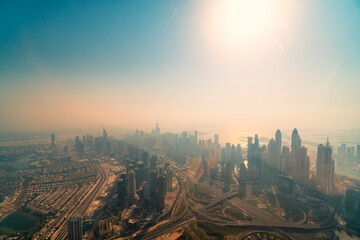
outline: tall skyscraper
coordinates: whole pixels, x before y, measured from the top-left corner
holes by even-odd
[[[277,152],[280,153],[281,153],[282,145],[282,140],[281,131],[278,129],[275,134],[275,141],[277,148]]]
[[[357,145],[357,154],[356,152],[357,156],[356,154],[358,162],[360,162],[360,145]]]
[[[257,133],[256,135],[255,133],[254,146],[256,149],[259,148],[259,141]]]
[[[160,135],[160,130],[159,125],[157,122],[155,129],[155,135],[158,136]]]
[[[214,141],[215,147],[218,147],[219,145],[219,135],[215,134],[214,137]]]
[[[291,150],[292,154],[293,152],[295,153],[299,148],[300,150],[301,145],[301,141],[300,137],[296,128],[295,128],[292,133],[291,144]]]
[[[107,132],[103,127],[103,137],[106,142],[107,139],[107,135],[108,137]]]
[[[75,150],[81,155],[85,154],[84,153],[84,144],[82,143],[81,142],[78,136],[76,136],[75,141]]]
[[[71,240],[81,240],[82,238],[82,221],[80,216],[72,216],[67,220],[68,228],[68,239]]]
[[[335,164],[333,159],[332,158],[332,150],[328,140],[325,145],[321,144],[319,145],[317,150],[316,169],[316,177],[317,181],[320,186],[320,190],[325,194],[330,195],[332,191],[333,187],[334,173],[334,168]]]
[[[128,186],[128,201],[131,202],[135,201],[136,199],[136,180],[135,173],[133,169],[131,169],[128,173],[128,182],[127,180]]]
[[[55,135],[56,134],[52,134],[51,137],[51,148],[54,149],[56,148]]]
[[[291,175],[295,178],[295,180],[305,183],[308,181],[309,177],[309,170],[310,160],[308,156],[307,155],[307,150],[306,148],[301,146],[301,139],[296,128],[295,128],[292,133],[291,144],[291,167],[292,171]]]

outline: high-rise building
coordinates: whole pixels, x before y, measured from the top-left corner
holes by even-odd
[[[125,203],[127,188],[126,178],[127,177],[123,176],[122,177],[121,176],[117,182],[117,187],[118,199],[118,203],[119,205],[123,205]]]
[[[298,151],[296,150],[299,150],[301,146],[301,139],[296,128],[295,128],[292,133],[291,144],[291,153],[294,153]]]
[[[84,153],[84,144],[82,143],[81,142],[78,136],[76,136],[75,141],[75,150],[81,155],[85,154]]]
[[[357,154],[356,152],[357,156],[356,154],[357,158],[357,159],[360,163],[360,145],[357,145]]]
[[[71,240],[81,240],[82,238],[82,222],[81,217],[77,216],[72,216],[67,220],[68,228],[68,239]]]
[[[103,127],[103,135],[104,141],[107,141],[107,135],[108,137],[107,132]]]
[[[277,148],[277,152],[280,153],[281,153],[282,145],[282,138],[281,131],[278,129],[275,134],[275,141]]]
[[[157,155],[152,155],[150,159],[150,169],[155,170],[156,168],[157,161],[158,159]]]
[[[332,158],[332,150],[328,140],[325,145],[321,144],[319,145],[317,150],[316,169],[316,177],[317,181],[320,186],[320,190],[325,194],[329,195],[332,193],[334,176],[334,168],[335,164],[333,159]]]
[[[158,212],[162,211],[165,207],[165,203],[166,187],[166,176],[162,174],[156,178],[156,190],[155,194],[156,198],[156,208]]]
[[[160,130],[159,125],[157,122],[155,129],[155,135],[158,136],[160,135]]]
[[[279,169],[280,171],[289,175],[291,172],[291,158],[290,151],[289,147],[283,145],[282,150],[281,156],[280,163],[281,161]]]
[[[259,147],[259,142],[258,137],[256,134],[255,137],[254,143],[252,143],[252,137],[248,137],[248,151],[247,149],[248,155],[247,154],[248,160],[248,166],[249,176],[255,178],[257,178],[261,173],[262,169],[262,165],[261,150]]]
[[[135,173],[133,169],[131,169],[128,173],[128,178],[127,182],[128,186],[128,201],[130,202],[134,202],[136,199],[136,178]]]
[[[56,134],[52,134],[51,137],[51,148],[54,149],[56,148],[55,135]]]
[[[242,159],[243,161],[242,156],[241,145],[239,144],[237,144],[236,149],[236,161],[239,163],[241,163]]]
[[[291,144],[291,167],[292,171],[291,175],[293,176],[295,180],[305,183],[308,181],[309,177],[309,170],[310,160],[308,156],[307,155],[307,150],[306,148],[301,146],[301,139],[296,128],[295,128],[292,133]]]
[[[259,141],[257,133],[256,135],[255,133],[254,146],[256,149],[259,148]]]
[[[219,135],[215,134],[214,137],[214,141],[215,147],[218,147],[219,145]]]
[[[353,146],[351,147],[350,148],[350,157],[353,157],[351,158],[355,157],[355,147]]]

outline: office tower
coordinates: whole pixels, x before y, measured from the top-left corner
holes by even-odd
[[[107,141],[107,135],[108,137],[107,132],[103,127],[103,137],[104,141]]]
[[[118,200],[118,205],[123,205],[125,203],[126,195],[127,190],[126,192],[127,185],[126,180],[126,176],[121,176],[117,182],[117,186]]]
[[[257,150],[259,147],[259,141],[257,133],[256,135],[255,133],[254,146]]]
[[[75,151],[76,151],[81,155],[85,154],[84,153],[84,146],[81,142],[78,136],[76,136],[75,141]]]
[[[332,150],[328,140],[325,145],[321,144],[319,145],[317,150],[316,169],[316,177],[317,181],[320,186],[320,190],[325,194],[330,195],[332,191],[333,187],[334,173],[334,168],[335,164],[333,159],[332,158]]]
[[[68,239],[71,240],[81,240],[82,238],[82,221],[80,216],[72,216],[67,220],[68,228]]]
[[[342,156],[346,155],[346,148],[347,150],[346,144],[342,143],[340,147],[339,146],[338,154],[340,155],[344,155]]]
[[[83,142],[82,142],[85,147],[86,144],[86,138],[84,134],[83,137]]]
[[[157,175],[156,170],[149,170],[148,175],[149,190],[149,194],[150,198],[155,199],[156,190],[157,182],[156,183]]]
[[[214,136],[214,141],[215,147],[218,147],[219,145],[219,137],[216,133]]]
[[[278,148],[277,144],[273,138],[269,141],[268,148],[268,152],[271,153],[278,153]]]
[[[158,136],[160,135],[160,130],[159,125],[157,122],[155,129],[155,135]]]
[[[252,137],[248,137],[247,153],[248,160],[250,157],[249,155],[251,154],[252,148]]]
[[[353,157],[351,158],[355,157],[355,147],[353,146],[351,147],[350,148],[350,157]]]
[[[346,155],[349,157],[351,156],[351,148],[349,147],[347,147]]]
[[[142,153],[142,157],[141,158],[144,163],[144,166],[145,168],[148,167],[149,163],[149,154],[148,152],[144,150]]]
[[[95,137],[95,145],[94,143],[95,150],[97,154],[101,154],[101,152],[102,138],[100,137]]]
[[[307,183],[309,179],[310,169],[310,159],[308,155],[307,154],[307,147],[306,149],[303,145],[300,150],[300,162],[301,168],[299,168],[301,172],[300,173],[300,181],[304,183]]]
[[[237,144],[236,149],[236,161],[239,163],[241,163],[242,159],[242,155],[241,146],[240,144]]]
[[[360,186],[355,186],[353,187],[349,187],[346,191],[345,207],[347,216],[346,217],[346,222],[347,226],[351,226],[351,228],[359,229],[360,227]]]
[[[356,154],[357,158],[357,159],[360,163],[360,145],[357,145],[357,154],[356,152],[357,156]]]
[[[185,130],[182,134],[183,143],[184,142],[186,142],[187,138],[187,133]]]
[[[133,169],[131,169],[128,173],[128,181],[127,179],[128,187],[128,201],[130,202],[134,202],[136,199],[136,178],[135,173]]]
[[[225,155],[227,161],[230,157],[231,149],[231,143],[226,143],[225,146]]]
[[[226,162],[226,157],[225,148],[223,148],[222,150],[221,148],[221,153],[220,158],[221,156],[221,162],[224,163]]]
[[[86,146],[90,148],[90,149],[94,149],[94,140],[92,135],[86,135]]]
[[[291,174],[294,178],[296,180],[305,183],[308,181],[309,177],[309,170],[310,160],[308,156],[307,155],[307,150],[306,148],[301,146],[301,139],[296,128],[295,128],[292,133],[291,144],[291,164],[292,174]]]
[[[292,133],[291,144],[291,151],[292,153],[296,153],[298,149],[299,150],[301,146],[301,139],[296,128],[295,128]]]
[[[281,131],[278,129],[275,134],[275,141],[277,148],[277,152],[280,153],[281,153],[282,144],[282,140]]]
[[[261,150],[259,147],[259,142],[258,137],[256,134],[255,137],[254,143],[252,143],[252,138],[250,137],[248,137],[248,167],[249,175],[254,178],[257,178],[261,173],[262,169],[262,165]]]
[[[150,168],[151,170],[155,170],[156,168],[156,164],[158,159],[157,155],[152,155],[150,159]]]
[[[290,174],[291,172],[291,158],[290,151],[289,147],[285,146],[282,147],[281,160],[281,168],[283,173]]]
[[[162,174],[156,178],[156,194],[155,192],[156,199],[156,207],[157,211],[161,211],[165,208],[165,204],[166,186],[166,176]]]
[[[51,148],[54,149],[56,148],[55,141],[55,134],[52,134],[51,137]]]
[[[198,142],[198,133],[196,129],[195,132],[194,138],[195,146]]]
[[[145,166],[143,161],[140,161],[136,162],[137,167],[139,170],[139,175],[138,180],[139,178],[139,184],[146,180],[145,176],[145,174],[146,176],[145,169],[146,171]]]
[[[208,147],[210,149],[212,145],[212,141],[210,137],[206,142],[207,149]]]
[[[358,187],[349,187],[346,191],[345,208],[347,212],[353,215],[358,218],[360,218],[360,188]]]

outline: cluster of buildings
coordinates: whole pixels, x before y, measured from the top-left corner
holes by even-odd
[[[355,160],[360,163],[360,145],[357,145],[356,148],[356,156],[355,153],[355,146],[347,147],[347,145],[343,143],[342,145],[337,148],[337,153],[340,158],[345,158],[349,160]]]
[[[154,209],[158,212],[162,212],[165,207],[165,196],[167,192],[172,190],[173,171],[172,170],[168,163],[160,164],[157,155],[152,155],[151,158],[148,151],[139,149],[131,146],[130,151],[130,157],[126,159],[126,174],[122,174],[118,180],[117,184],[118,196],[118,203],[122,206],[130,206],[133,204],[137,204],[137,205],[147,209]]]

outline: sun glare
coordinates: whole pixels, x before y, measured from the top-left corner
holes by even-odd
[[[265,31],[267,26],[271,21],[272,15],[272,8],[270,1],[260,0],[229,0],[225,1],[218,1],[214,10],[212,22],[214,29],[229,40],[238,42],[239,41],[248,41],[254,39],[258,35]]]
[[[212,0],[200,8],[203,13],[201,21],[201,32],[204,33],[205,40],[208,45],[208,49],[212,51],[216,51],[221,54],[226,54],[253,50],[259,51],[268,47],[275,48],[281,43],[281,39],[285,29],[283,26],[293,17],[293,6],[286,1],[270,0]]]

